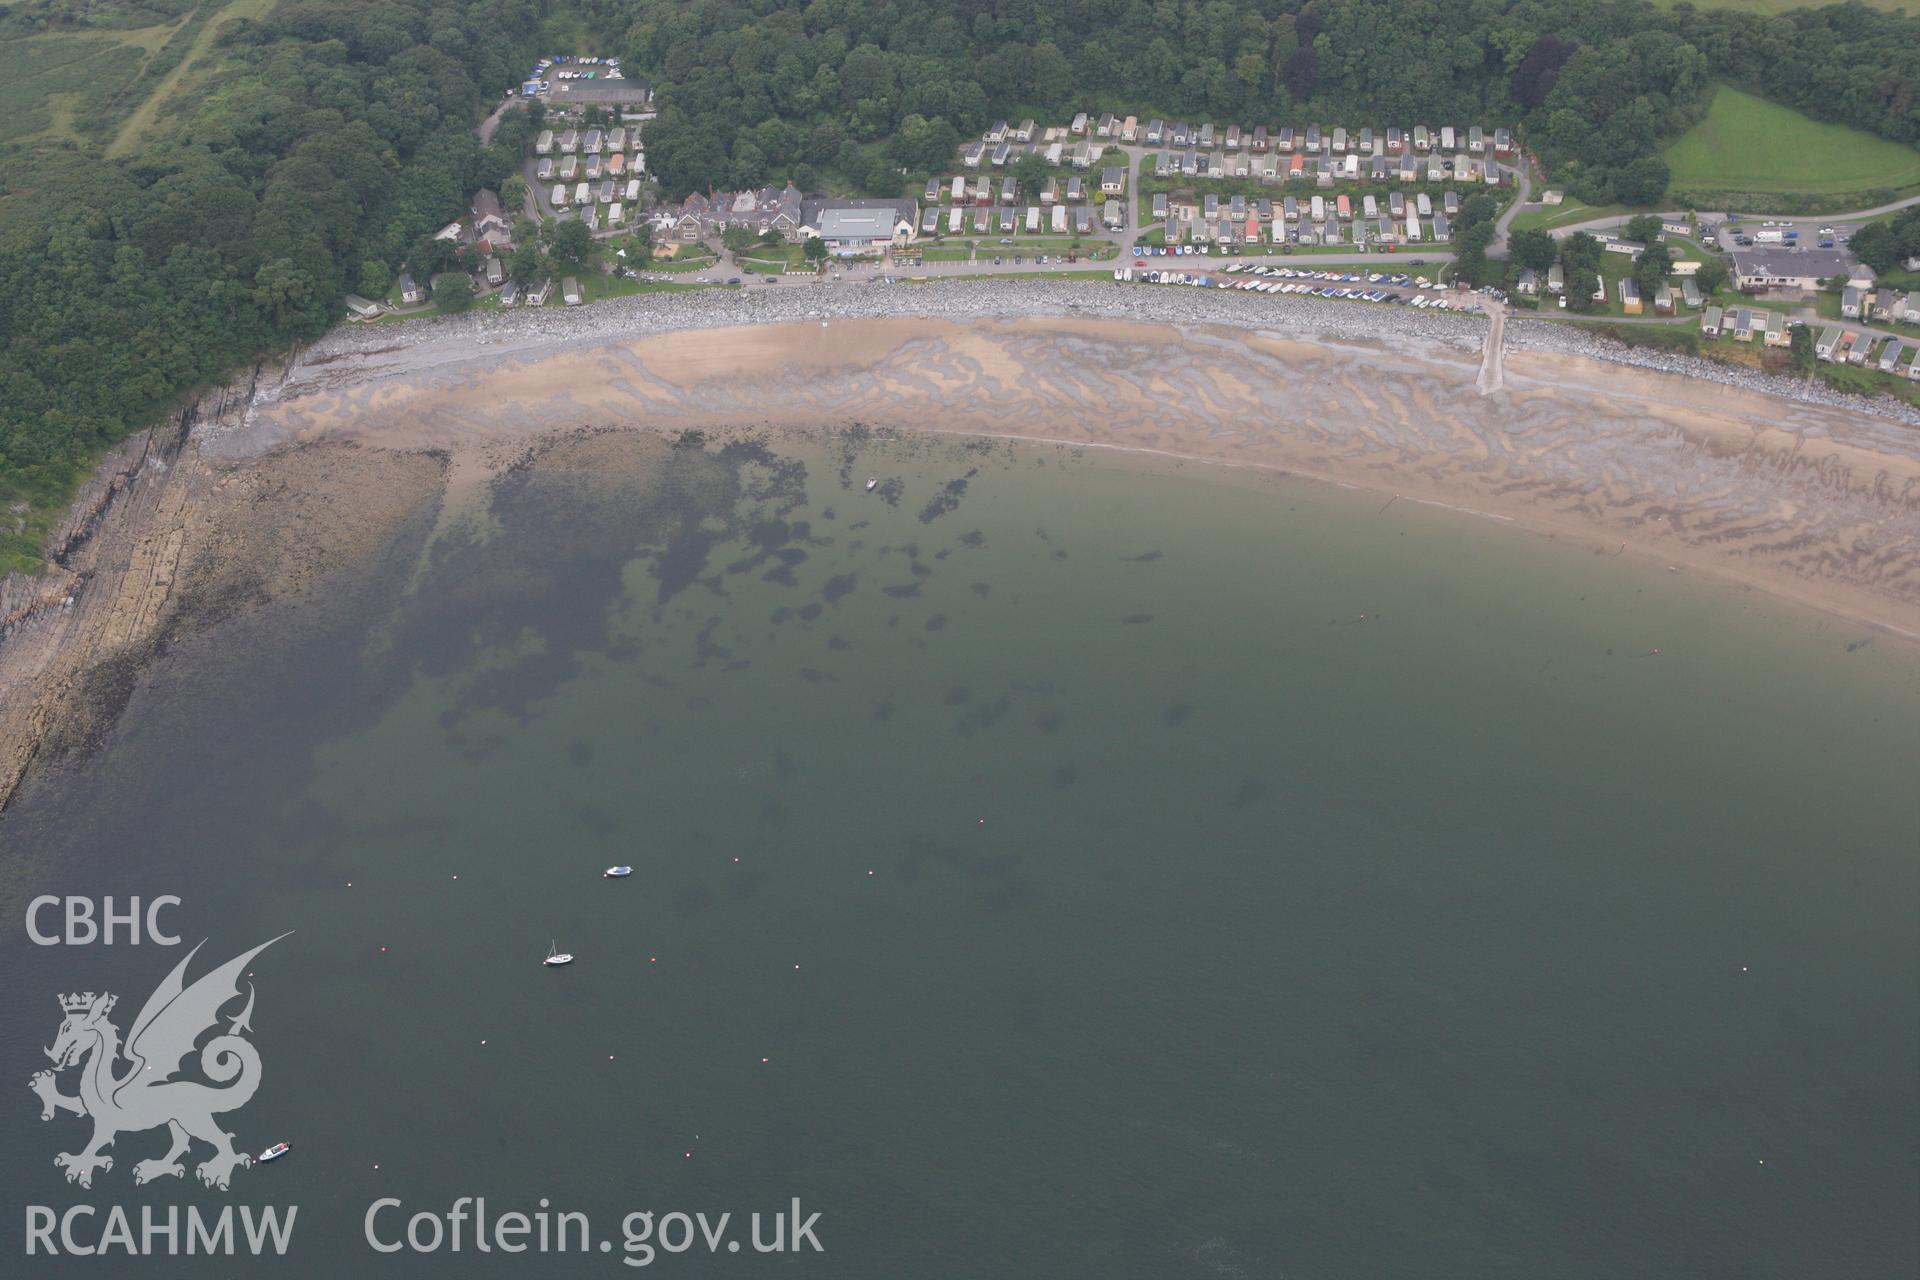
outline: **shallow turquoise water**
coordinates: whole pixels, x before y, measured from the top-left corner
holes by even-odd
[[[293,928],[258,964],[261,1094],[228,1120],[248,1149],[290,1138],[296,1158],[242,1174],[231,1200],[300,1205],[295,1247],[277,1273],[624,1274],[610,1257],[377,1256],[361,1241],[361,1215],[381,1195],[440,1212],[460,1194],[531,1212],[542,1195],[617,1242],[623,1212],[818,1210],[822,1256],[658,1256],[653,1272],[830,1276],[1893,1276],[1920,1270],[1920,956],[1912,924],[1920,898],[1920,662],[1861,628],[1455,514],[1299,482],[1044,448],[858,439],[732,451],[680,449],[658,466],[525,469],[495,490],[486,537],[411,541],[330,607],[230,624],[183,646],[148,676],[108,750],[47,779],[0,827],[14,860],[8,904],[40,892],[180,893],[184,931],[216,960]],[[24,1079],[59,1021],[53,991],[113,985],[134,1006],[178,954],[27,947],[7,938],[9,1060]],[[48,1162],[82,1135],[70,1116],[43,1126],[24,1091],[4,1114],[8,1203],[207,1201],[197,1187],[133,1188],[125,1171],[161,1139],[135,1135],[89,1197],[66,1187]],[[564,973],[538,966],[551,940],[581,957]]]

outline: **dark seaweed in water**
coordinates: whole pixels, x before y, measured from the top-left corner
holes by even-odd
[[[745,539],[756,548],[755,558],[790,567],[805,557],[806,524],[791,517],[807,503],[805,463],[773,452],[758,439],[738,439],[716,446],[691,432],[670,445],[639,435],[582,430],[540,441],[493,481],[486,498],[493,533],[485,539],[455,530],[433,543],[417,596],[405,596],[395,623],[394,650],[412,654],[423,675],[483,671],[465,682],[456,717],[494,708],[523,721],[558,686],[578,674],[580,655],[612,649],[609,603],[624,595],[623,570],[639,559],[657,583],[656,603],[666,604],[696,585],[721,593],[709,562],[714,547]],[[716,637],[720,619],[712,615],[697,634],[697,660],[723,662],[733,655]],[[506,664],[480,663],[477,655],[489,651],[521,654]],[[599,447],[578,461],[572,451],[584,443]],[[629,465],[607,465],[608,452],[624,456]],[[432,602],[431,609],[410,607],[414,598]],[[538,633],[538,644],[526,644],[529,625]]]
[[[919,520],[924,524],[929,524],[935,519],[956,509],[962,496],[966,492],[969,480],[978,475],[978,467],[968,471],[965,476],[948,482],[920,513]]]

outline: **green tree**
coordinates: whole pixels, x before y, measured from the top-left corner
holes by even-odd
[[[629,266],[636,270],[642,270],[650,264],[654,255],[655,245],[653,225],[647,222],[637,223],[627,241],[628,257],[627,261]]]
[[[584,265],[592,250],[592,237],[584,223],[577,219],[569,219],[548,225],[553,228],[548,247],[548,251],[555,261],[569,267],[577,269]]]
[[[1717,257],[1708,256],[1702,263],[1695,277],[1698,288],[1706,295],[1717,293],[1727,285],[1729,278],[1728,270],[1724,262]]]
[[[1020,157],[1012,167],[1022,198],[1035,200],[1050,173],[1043,156],[1030,153]]]
[[[1600,289],[1600,277],[1595,269],[1588,266],[1568,266],[1565,273],[1564,290],[1570,310],[1583,313],[1595,311],[1601,305],[1594,301],[1593,295]]]
[[[936,172],[952,166],[959,144],[959,134],[944,118],[936,116],[931,119],[916,113],[905,116],[888,147],[896,164],[909,169]]]
[[[1670,171],[1666,162],[1657,155],[1645,155],[1632,160],[1621,169],[1614,183],[1615,196],[1621,202],[1631,204],[1656,204],[1665,196],[1670,180]]]
[[[1479,192],[1467,197],[1462,203],[1459,217],[1456,221],[1456,232],[1462,231],[1480,223],[1493,221],[1498,213],[1498,204],[1492,197],[1484,192]]]
[[[1642,291],[1649,296],[1665,281],[1671,269],[1672,256],[1669,247],[1663,243],[1655,242],[1640,253],[1636,259],[1633,274]]]
[[[1559,249],[1549,232],[1539,230],[1522,230],[1513,233],[1509,243],[1509,255],[1515,266],[1531,269],[1537,272],[1545,272],[1552,266],[1558,256]]]
[[[442,312],[457,313],[465,311],[473,305],[475,294],[472,278],[464,272],[452,272],[436,278],[433,285],[433,300]]]
[[[318,298],[318,292],[311,273],[288,259],[282,258],[262,265],[255,277],[254,299],[270,318],[276,330],[297,337],[308,329]]]
[[[1605,251],[1598,239],[1585,231],[1575,231],[1560,243],[1561,258],[1569,270],[1582,269],[1596,274]]]
[[[513,279],[524,285],[530,284],[550,273],[544,254],[539,244],[534,239],[527,239],[516,244],[509,259],[508,270]]]
[[[1815,367],[1815,347],[1814,338],[1810,327],[1804,324],[1795,324],[1790,327],[1789,355],[1791,367],[1802,373],[1811,373]]]
[[[1659,239],[1662,233],[1662,220],[1655,214],[1640,214],[1630,218],[1625,225],[1624,238],[1646,244],[1650,244]]]
[[[1899,261],[1901,256],[1899,243],[1890,225],[1885,222],[1871,222],[1862,227],[1853,235],[1850,247],[1859,259],[1879,272],[1890,271]]]
[[[803,246],[803,256],[809,261],[817,264],[823,262],[829,255],[829,250],[824,240],[816,236],[807,239]]]
[[[368,298],[377,300],[385,297],[392,285],[393,275],[386,263],[372,259],[361,262],[358,274],[357,283],[359,291]]]
[[[1453,265],[1456,278],[1475,284],[1490,283],[1501,273],[1487,259],[1486,250],[1492,239],[1495,229],[1492,221],[1479,221],[1455,235],[1455,255]]]

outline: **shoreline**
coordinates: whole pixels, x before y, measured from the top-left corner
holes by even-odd
[[[1920,434],[1899,418],[1763,393],[1747,377],[1708,381],[1670,371],[1674,356],[1627,362],[1534,340],[1546,325],[1508,326],[1503,390],[1478,391],[1485,320],[1207,292],[1043,286],[877,287],[857,296],[646,295],[568,312],[477,315],[422,322],[411,334],[380,325],[337,330],[278,369],[258,371],[115,451],[68,522],[81,532],[58,571],[61,588],[0,631],[0,810],[36,759],[84,750],[109,728],[140,670],[173,637],[239,609],[298,598],[371,551],[429,503],[444,511],[457,490],[491,480],[544,435],[601,426],[660,433],[873,428],[976,436],[1283,473],[1412,501],[1746,587],[1920,642]],[[955,301],[991,299],[1003,306],[955,315]]]
[[[1094,319],[1177,327],[1207,325],[1372,343],[1407,338],[1480,349],[1489,323],[1482,312],[1437,313],[1343,302],[1166,286],[1120,285],[1108,280],[941,280],[918,284],[869,285],[829,292],[810,286],[632,295],[576,308],[480,312],[426,318],[403,325],[339,325],[285,364],[290,375],[335,362],[403,358],[419,371],[447,346],[470,359],[476,346],[504,354],[667,333],[808,321],[883,319]],[[1840,410],[1920,427],[1920,409],[1886,397],[1866,397],[1834,390],[1819,382],[1618,342],[1582,326],[1511,312],[1504,330],[1505,351],[1557,354],[1704,381],[1769,397]],[[276,388],[265,386],[260,395],[271,401]]]

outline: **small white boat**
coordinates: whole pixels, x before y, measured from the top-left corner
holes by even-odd
[[[549,955],[543,960],[543,964],[549,967],[556,967],[571,964],[575,958],[572,953],[560,953],[551,941]]]
[[[607,868],[603,873],[603,877],[610,878],[623,878],[632,875],[632,867],[621,865]]]
[[[876,488],[878,483],[877,478],[870,478],[866,484],[866,490],[870,492]]]
[[[257,1157],[257,1161],[263,1163],[278,1159],[290,1152],[290,1143],[280,1142],[268,1148]]]

